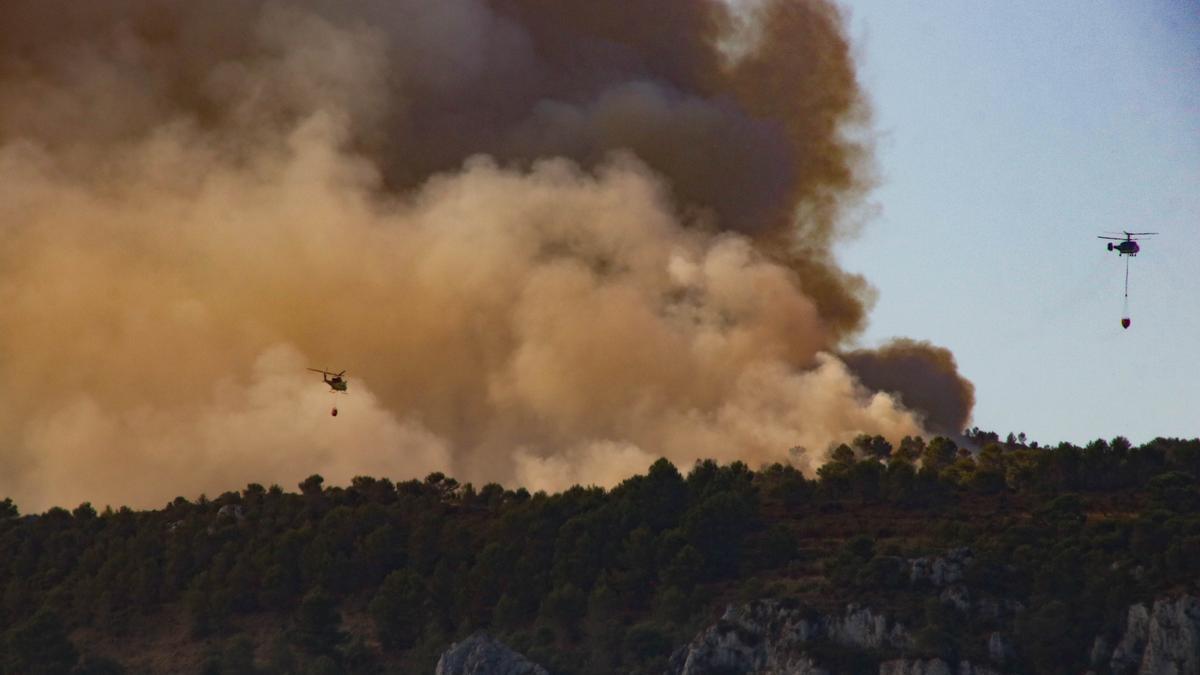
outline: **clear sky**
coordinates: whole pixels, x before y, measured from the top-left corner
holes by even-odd
[[[1002,433],[1022,431],[1044,444],[1125,435],[1137,444],[1158,436],[1200,436],[1200,3],[1194,0],[1006,2],[854,0],[847,3],[864,86],[874,104],[881,183],[873,198],[880,211],[856,241],[841,248],[843,265],[867,276],[880,292],[863,344],[871,346],[895,334],[928,340],[954,350],[962,373],[976,384],[975,425]],[[1130,263],[1130,330],[1120,328],[1124,263],[1095,236],[1121,229],[1159,232]]]

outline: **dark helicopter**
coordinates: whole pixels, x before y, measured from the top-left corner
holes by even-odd
[[[1116,250],[1121,255],[1136,256],[1140,249],[1136,237],[1139,236],[1147,236],[1159,234],[1155,232],[1129,232],[1123,231],[1124,238],[1118,237],[1098,236],[1098,238],[1118,241],[1119,243],[1114,245],[1111,241],[1106,245],[1109,251]]]
[[[336,392],[347,392],[347,383],[343,378],[344,370],[338,373],[317,369],[308,368],[309,371],[320,373],[323,375],[323,381],[331,387],[331,391]]]
[[[308,368],[308,370],[322,374],[324,382],[330,386],[330,393],[347,393],[348,384],[343,377],[345,370],[338,373],[334,373],[324,370]],[[336,405],[331,410],[331,415],[335,417],[339,414]]]
[[[1110,240],[1106,246],[1109,251],[1117,250],[1120,256],[1128,256],[1125,261],[1124,302],[1124,307],[1121,325],[1124,329],[1128,329],[1132,323],[1129,313],[1129,259],[1137,255],[1140,250],[1137,237],[1142,237],[1156,235],[1156,232],[1134,232],[1122,231],[1125,237],[1107,236],[1099,236],[1098,238]],[[1120,242],[1113,245],[1112,241]]]

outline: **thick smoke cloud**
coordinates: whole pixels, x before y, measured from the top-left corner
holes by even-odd
[[[974,402],[974,385],[959,374],[953,354],[947,349],[934,346],[929,343],[900,338],[892,341],[877,350],[862,350],[843,353],[841,357],[862,383],[871,389],[888,392],[898,397],[904,405],[924,413],[924,423],[931,432],[959,434],[966,428]]]
[[[82,501],[144,505],[255,481],[292,484],[314,471],[337,483],[361,473],[404,478],[439,469],[473,481],[499,480],[555,489],[576,482],[611,484],[663,454],[684,465],[697,457],[809,464],[827,444],[864,432],[895,437],[920,431],[923,409],[909,390],[853,373],[833,352],[863,326],[866,283],[834,266],[829,252],[870,180],[866,146],[854,140],[866,116],[837,11],[819,1],[762,2],[749,19],[714,1],[477,0],[280,3],[123,0],[95,3],[14,0],[0,6],[0,373],[0,489],[27,510]],[[352,393],[331,397],[304,366],[347,368]]]

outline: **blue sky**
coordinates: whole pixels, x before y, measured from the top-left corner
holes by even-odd
[[[880,293],[862,344],[875,345],[896,334],[927,340],[954,350],[962,373],[976,384],[975,425],[1001,433],[1023,431],[1044,444],[1125,435],[1138,444],[1157,436],[1200,436],[1200,1],[1006,1],[1000,2],[854,0],[847,3],[863,84],[873,102],[881,184],[872,198],[879,210],[858,239],[840,248],[842,265],[867,276]],[[1130,330],[1120,328],[1124,264],[1095,235],[1119,229],[1160,232],[1130,264]]]

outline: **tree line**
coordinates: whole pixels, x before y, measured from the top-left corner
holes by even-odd
[[[661,672],[671,651],[717,617],[724,602],[795,591],[795,579],[817,575],[824,581],[807,600],[832,606],[849,601],[885,604],[916,631],[922,652],[949,658],[978,657],[985,633],[1001,628],[1013,633],[1025,671],[1036,672],[1046,663],[1083,667],[1090,639],[1116,630],[1129,603],[1190,583],[1200,571],[1200,440],[1158,439],[1135,448],[1124,438],[1046,448],[973,430],[961,439],[907,437],[894,446],[882,437],[865,435],[829,451],[829,459],[811,479],[785,464],[759,467],[699,460],[684,473],[665,459],[611,489],[578,486],[557,494],[461,483],[440,473],[405,482],[358,476],[347,486],[327,486],[317,474],[300,483],[297,492],[255,484],[211,498],[177,498],[158,510],[95,509],[89,504],[22,517],[11,500],[0,501],[0,663],[4,673],[124,673],[120,654],[104,654],[104,638],[120,644],[156,616],[181,611],[192,640],[206,647],[201,672],[429,672],[442,648],[475,630],[486,629],[557,673]],[[1021,603],[1013,617],[981,618],[954,608],[906,582],[905,559],[955,546],[970,546],[976,555],[969,582],[974,593]],[[266,638],[245,628],[254,616],[270,616],[279,628]]]

